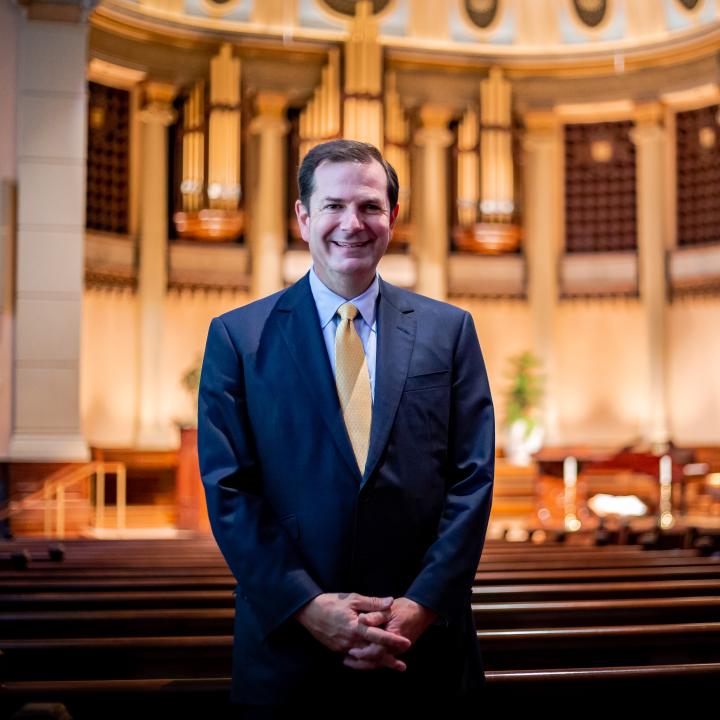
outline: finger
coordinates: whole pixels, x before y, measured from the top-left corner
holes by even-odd
[[[383,660],[384,666],[396,671],[403,672],[407,669],[406,663],[399,659],[393,656],[388,654]]]
[[[394,600],[394,597],[388,597],[380,598],[372,596],[365,596],[358,594],[353,594],[351,601],[351,607],[356,610],[370,612],[386,610],[390,608]]]
[[[358,614],[358,621],[366,625],[376,627],[382,625],[391,620],[391,615],[390,611],[375,611],[377,612],[363,613]]]
[[[373,644],[360,648],[352,648],[348,651],[347,655],[353,659],[367,663],[370,663],[378,667],[388,667],[392,669],[405,670],[405,663],[394,656],[381,646]]]
[[[382,666],[372,662],[363,660],[359,660],[348,656],[346,656],[343,661],[343,665],[347,667],[351,668],[355,670],[366,671],[376,669]]]
[[[369,644],[362,647],[353,647],[348,651],[348,655],[352,656],[354,659],[365,660],[378,660],[387,654],[387,650],[383,646],[376,644]]]
[[[411,645],[410,640],[404,636],[375,627],[371,627],[362,623],[358,623],[357,628],[358,635],[367,642],[381,645],[393,653],[398,653],[406,651]]]
[[[356,670],[366,671],[378,669],[385,667],[401,672],[406,671],[406,664],[391,655],[387,655],[379,661],[373,661],[357,659],[347,656],[344,658],[343,663],[346,666]]]

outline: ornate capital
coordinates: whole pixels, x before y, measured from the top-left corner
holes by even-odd
[[[263,132],[270,131],[285,133],[289,130],[289,124],[285,117],[285,111],[288,100],[286,96],[279,93],[271,92],[260,92],[255,99],[255,104],[257,112],[249,126],[250,133],[259,134]]]
[[[649,103],[636,106],[634,116],[635,122],[635,126],[630,132],[630,137],[635,146],[645,143],[663,140],[666,135],[666,131],[662,123],[663,117],[663,111],[660,103]]]
[[[172,105],[172,101],[175,97],[176,89],[174,85],[153,81],[143,84],[144,100],[144,104],[138,115],[141,121],[147,123],[158,123],[167,127],[175,121],[177,115]]]
[[[635,122],[638,127],[645,125],[657,126],[661,124],[663,119],[663,109],[661,103],[657,102],[649,102],[636,105],[634,112],[634,118]]]
[[[443,106],[430,104],[422,107],[420,111],[420,117],[422,124],[422,128],[418,130],[415,136],[416,143],[422,146],[437,145],[435,146],[448,147],[452,142],[453,136],[448,128],[448,124],[452,116],[451,110]]]
[[[536,110],[527,112],[523,118],[525,127],[525,131],[522,136],[522,147],[525,152],[534,152],[544,147],[552,147],[555,143],[559,143],[561,138],[560,130],[562,122],[559,116],[554,110]]]
[[[558,130],[561,123],[559,115],[554,110],[534,110],[526,113],[523,118],[525,126],[529,132],[538,133],[553,133]]]

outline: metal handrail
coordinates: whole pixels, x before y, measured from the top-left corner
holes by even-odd
[[[60,538],[65,537],[65,490],[72,485],[85,480],[89,481],[95,475],[95,528],[101,527],[104,521],[105,511],[105,482],[106,474],[115,474],[117,479],[116,509],[116,525],[119,530],[124,530],[126,521],[126,487],[127,475],[124,463],[116,462],[100,462],[94,461],[78,467],[62,468],[46,478],[40,489],[18,501],[10,501],[4,509],[0,510],[0,521],[5,520],[36,504],[44,503],[44,532],[47,537],[52,533],[52,500],[55,495],[55,535]]]

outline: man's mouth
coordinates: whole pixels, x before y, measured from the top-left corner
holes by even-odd
[[[353,248],[362,247],[370,243],[370,240],[359,242],[347,242],[331,240],[332,243],[339,247],[348,248]]]

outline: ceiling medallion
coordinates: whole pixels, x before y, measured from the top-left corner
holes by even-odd
[[[498,10],[499,0],[464,0],[464,7],[467,14],[473,24],[482,29],[487,29],[494,20]]]
[[[202,0],[202,3],[210,16],[218,18],[228,14],[241,0]]]
[[[596,28],[602,22],[605,17],[607,9],[607,0],[573,0],[573,5],[579,18],[582,23],[591,28]]]
[[[357,0],[321,0],[321,3],[334,12],[351,17],[355,17],[356,11]],[[372,0],[372,15],[380,13],[389,5],[391,0]]]

